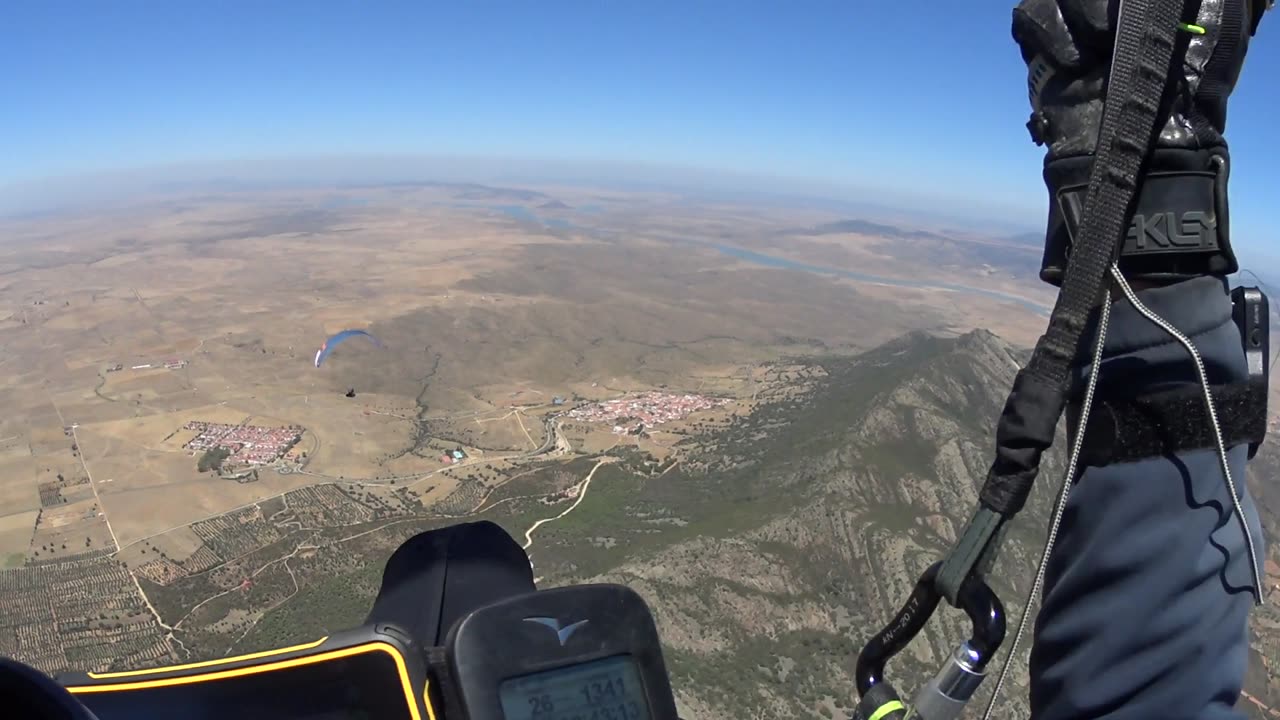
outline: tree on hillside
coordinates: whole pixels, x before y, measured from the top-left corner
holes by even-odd
[[[228,449],[220,447],[214,447],[205,452],[198,461],[197,467],[199,472],[207,472],[211,470],[218,471],[221,469],[223,463],[231,454]]]

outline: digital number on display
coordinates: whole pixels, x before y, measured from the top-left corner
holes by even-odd
[[[637,669],[629,658],[621,656],[517,678],[503,682],[500,692],[504,713],[508,720],[649,720],[650,715]]]

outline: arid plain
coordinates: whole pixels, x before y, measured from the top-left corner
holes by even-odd
[[[429,185],[169,198],[66,218],[33,218],[5,222],[0,251],[0,449],[0,558],[15,567],[48,546],[44,556],[122,546],[324,479],[407,482],[443,467],[431,444],[467,442],[473,457],[523,453],[543,444],[553,397],[597,399],[660,386],[749,398],[757,364],[821,347],[858,351],[908,330],[961,331],[983,324],[1014,340],[1030,341],[1041,319],[1026,307],[974,293],[927,287],[961,280],[1048,304],[1049,294],[1021,274],[980,263],[953,248],[992,242],[820,230],[840,218],[809,211],[698,203],[658,194],[606,194],[562,188],[537,191]],[[263,474],[252,484],[203,475],[175,432],[191,421],[303,426],[304,472]],[[347,342],[319,369],[310,361],[325,337],[344,328],[366,328],[385,345]],[[812,272],[816,266],[903,280],[899,286]],[[1029,267],[1030,249],[1007,245],[1015,269]],[[424,424],[438,429],[444,437],[422,436]]]

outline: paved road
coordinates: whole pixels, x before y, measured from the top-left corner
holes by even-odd
[[[544,419],[544,429],[545,439],[542,446],[527,455],[529,457],[538,456],[550,451],[557,443],[559,436],[559,431],[555,416],[546,416]]]

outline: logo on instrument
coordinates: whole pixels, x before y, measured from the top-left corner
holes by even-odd
[[[590,621],[584,619],[565,626],[561,625],[560,621],[554,618],[544,617],[530,617],[524,619],[524,621],[538,624],[547,627],[556,633],[560,645],[564,646],[573,633]]]

